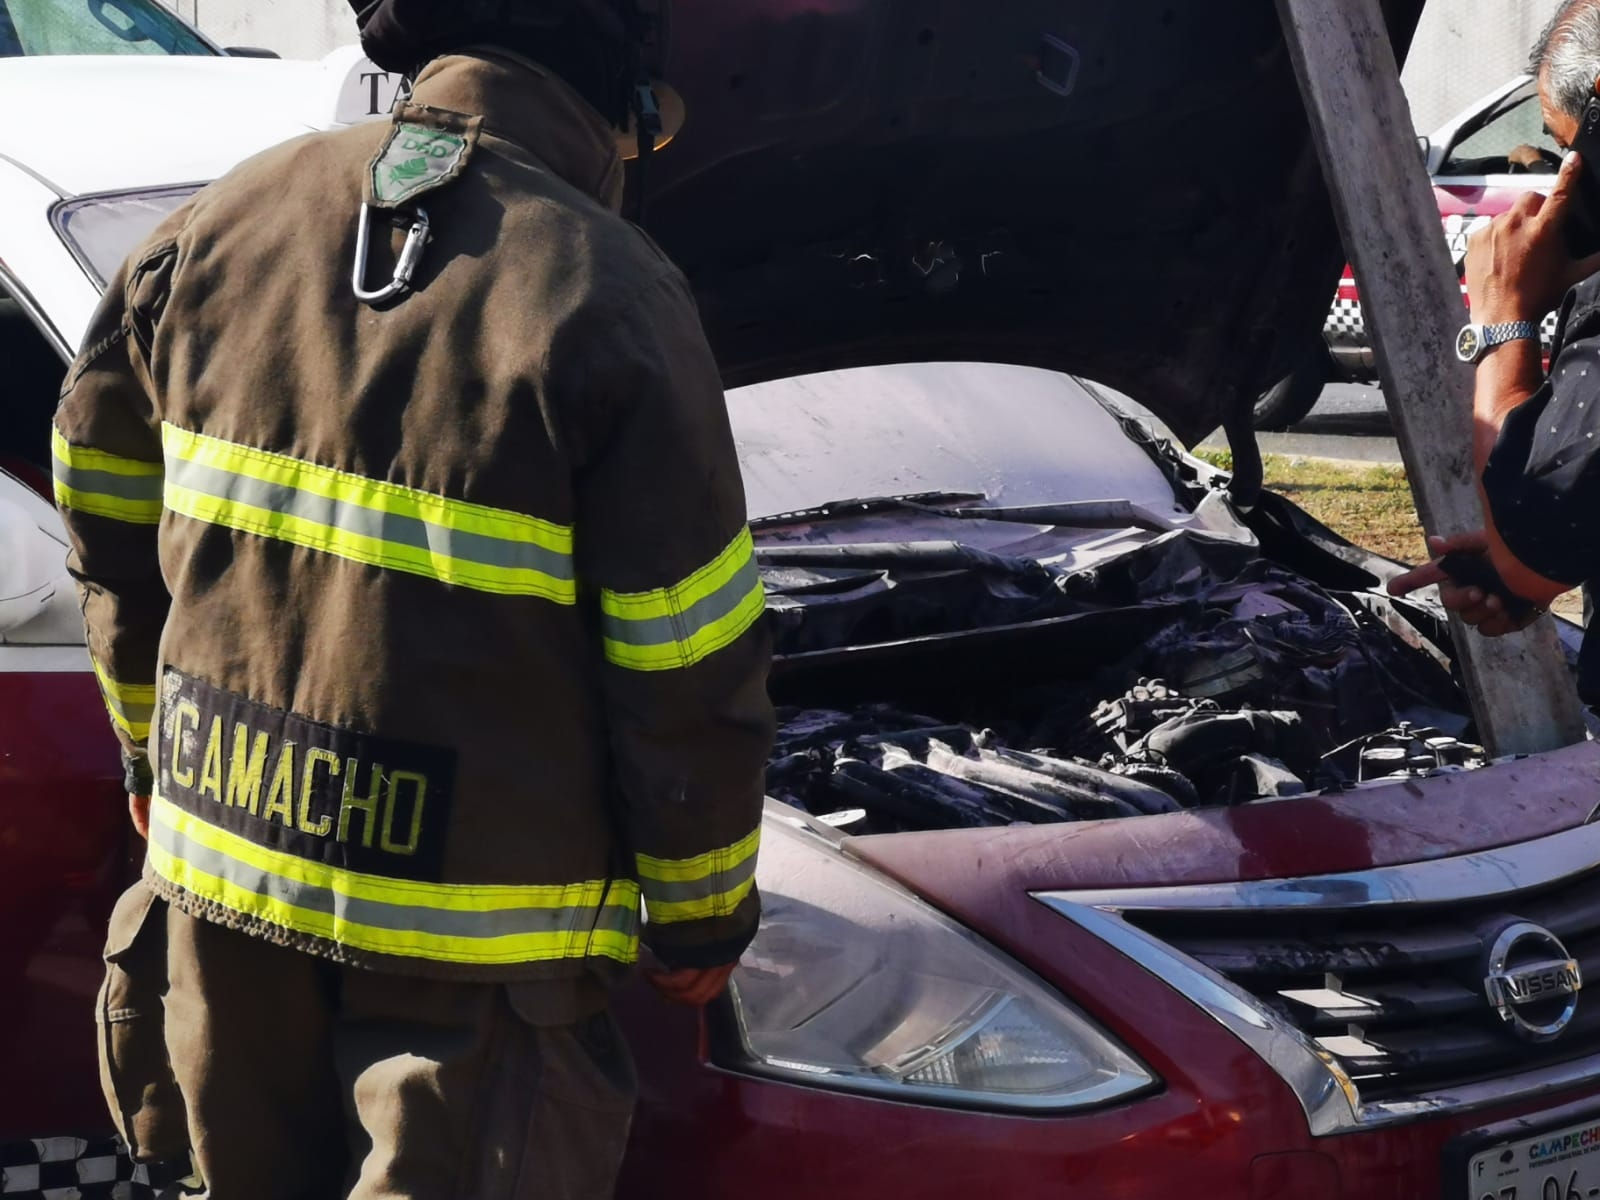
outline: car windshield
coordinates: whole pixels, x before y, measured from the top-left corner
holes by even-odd
[[[1492,108],[1478,127],[1451,148],[1440,174],[1455,175],[1505,172],[1510,166],[1508,159],[1512,151],[1520,146],[1531,146],[1546,153],[1550,160],[1541,166],[1540,171],[1554,173],[1559,162],[1560,151],[1553,138],[1545,131],[1542,112],[1536,93],[1530,85]]]
[[[0,57],[47,55],[210,55],[216,52],[196,33],[154,0],[0,0]]]

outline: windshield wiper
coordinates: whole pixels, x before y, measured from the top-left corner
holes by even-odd
[[[988,498],[985,493],[957,492],[933,492],[832,501],[816,508],[758,518],[749,523],[754,530],[818,520],[868,515],[884,512],[909,511],[945,518],[1102,529],[1138,528],[1153,532],[1169,532],[1178,526],[1170,519],[1123,499],[1062,502],[1014,507],[949,507],[954,504],[975,504]]]
[[[932,542],[852,543],[840,545],[756,546],[756,557],[762,568],[784,566],[835,569],[871,570],[876,567],[902,567],[930,571],[953,570],[976,570],[1017,577],[1049,577],[1049,571],[1036,560],[1002,555],[951,541]]]
[[[1051,503],[1005,508],[981,508],[946,510],[932,510],[943,516],[955,518],[1059,526],[1086,529],[1118,529],[1132,527],[1154,532],[1168,532],[1178,527],[1172,520],[1124,499]]]
[[[922,493],[833,500],[813,508],[755,518],[749,524],[755,530],[816,520],[833,519],[896,511],[915,511],[948,517],[951,511],[944,507],[952,504],[980,502],[989,499],[985,492],[934,491]]]

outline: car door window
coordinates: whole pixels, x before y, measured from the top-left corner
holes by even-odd
[[[153,0],[0,0],[0,56],[65,55],[207,55],[215,52],[191,30]]]
[[[19,461],[47,473],[50,468],[50,430],[55,407],[67,366],[33,325],[20,305],[0,291],[0,362],[5,363],[5,384],[0,389],[0,464],[14,468]]]
[[[1531,89],[1502,103],[1485,122],[1451,148],[1440,174],[1451,176],[1505,173],[1509,169],[1508,156],[1518,146],[1529,145],[1548,152],[1551,157],[1546,165],[1551,173],[1557,169],[1560,151],[1554,140],[1545,132],[1542,113],[1537,95]]]

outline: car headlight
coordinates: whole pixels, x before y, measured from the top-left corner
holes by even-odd
[[[202,185],[196,184],[132,192],[87,195],[62,202],[53,209],[52,218],[58,235],[95,282],[103,288],[127,258],[163,220],[196,193]]]
[[[1155,1076],[1077,1009],[984,941],[893,882],[842,854],[823,832],[800,818],[768,814],[760,874],[764,910],[760,930],[733,978],[725,1027],[713,1054],[722,1067],[836,1089],[876,1094],[908,1102],[1020,1111],[1069,1110],[1113,1103],[1154,1085]]]

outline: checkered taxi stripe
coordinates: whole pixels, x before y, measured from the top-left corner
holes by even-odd
[[[0,1196],[7,1200],[152,1200],[187,1172],[188,1163],[176,1168],[150,1167],[132,1162],[121,1140],[58,1137],[0,1144]]]
[[[1324,336],[1331,348],[1367,348],[1368,338],[1361,306],[1359,300],[1335,298],[1325,322]],[[1553,342],[1558,317],[1552,313],[1541,324],[1541,334],[1545,350],[1549,350]]]

